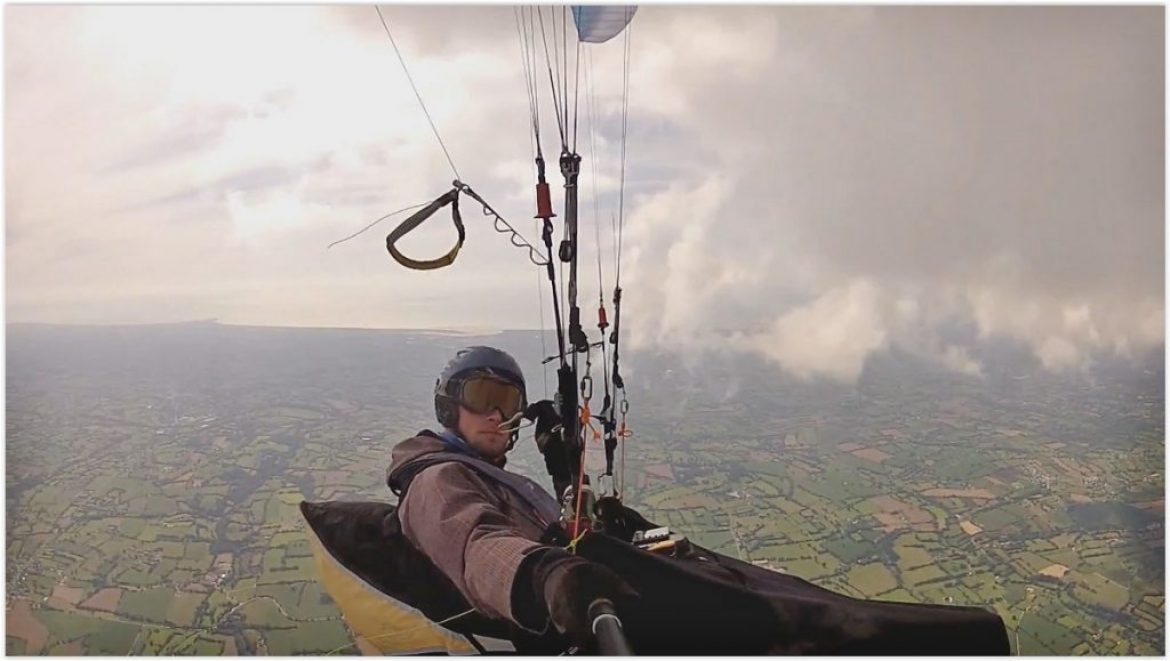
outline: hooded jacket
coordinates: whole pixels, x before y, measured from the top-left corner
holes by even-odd
[[[426,455],[451,451],[451,446],[433,432],[425,431],[394,446],[387,484],[397,491],[406,490],[399,503],[398,514],[402,532],[412,545],[428,557],[441,572],[449,578],[474,608],[490,618],[504,618],[534,632],[544,629],[547,620],[513,612],[512,592],[521,563],[531,555],[549,548],[541,540],[556,522],[550,521],[528,502],[506,486],[487,480],[470,467],[457,461],[425,465]],[[552,500],[536,483],[512,473],[510,479],[525,484],[530,490]],[[421,464],[426,466],[416,472],[412,467]]]

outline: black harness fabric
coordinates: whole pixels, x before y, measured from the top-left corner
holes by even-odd
[[[477,612],[461,615],[472,607],[451,581],[402,534],[395,504],[371,501],[303,501],[300,505],[301,514],[327,551],[343,565],[374,589],[417,609],[433,622],[447,621],[441,626],[460,634],[511,640],[519,654],[553,655],[565,652],[567,642],[553,631],[541,636],[530,633],[508,621],[488,618]]]
[[[328,552],[349,570],[378,590],[419,610],[431,621],[441,621],[470,609],[470,605],[451,581],[402,534],[395,506],[384,502],[357,501],[306,502],[300,504],[301,513]],[[477,613],[458,618],[445,626],[458,633],[470,633],[508,639],[510,635],[507,623],[488,619]]]
[[[636,603],[619,611],[632,648],[638,653],[675,655],[784,654],[873,655],[1005,655],[1011,653],[1007,633],[1000,616],[981,608],[911,604],[856,599],[832,592],[797,577],[763,568],[695,546],[680,557],[651,554],[607,535],[589,535],[578,544],[578,554],[605,565],[622,575],[641,596]]]
[[[648,553],[617,537],[596,533],[585,536],[576,547],[581,556],[609,567],[625,578],[641,595],[635,602],[618,604],[620,617],[635,654],[669,655],[808,654],[855,655],[1002,655],[1011,653],[1006,629],[999,615],[977,607],[926,605],[856,599],[835,593],[789,574],[771,571],[694,545],[684,545],[677,556]],[[302,503],[301,512],[331,554],[376,589],[413,606],[435,622],[470,608],[458,588],[401,534],[394,506],[386,503],[338,502]],[[507,622],[487,619],[477,613],[444,625],[455,631],[512,639],[519,652],[549,654],[564,649],[564,640],[553,631],[539,639]],[[628,538],[633,530],[654,527],[645,518],[616,502],[603,504],[611,532]],[[479,471],[489,478],[495,473]]]

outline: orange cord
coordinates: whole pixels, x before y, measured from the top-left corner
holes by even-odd
[[[583,445],[579,460],[580,465],[577,488],[574,496],[576,500],[572,532],[570,537],[577,537],[580,533],[580,526],[581,508],[583,500],[581,494],[583,488],[585,472],[584,467],[584,448]]]
[[[619,430],[617,433],[617,437],[625,438],[633,435],[633,430],[628,428],[626,424],[626,414],[622,413],[621,421]]]
[[[592,431],[592,437],[594,441],[600,440],[602,436],[593,423],[588,400],[586,400],[583,405],[580,418],[581,428],[583,431],[586,427]]]

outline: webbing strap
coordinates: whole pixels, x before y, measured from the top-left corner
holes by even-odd
[[[392,257],[403,266],[417,270],[431,270],[441,268],[452,264],[463,244],[465,237],[465,232],[458,206],[459,189],[453,188],[405,220],[386,237],[387,249]],[[459,236],[453,248],[443,256],[429,260],[417,260],[407,257],[398,250],[394,243],[413,230],[447,204],[452,204],[452,219]]]

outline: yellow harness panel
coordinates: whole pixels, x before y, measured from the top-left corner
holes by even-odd
[[[324,546],[310,527],[310,541],[320,582],[339,607],[349,628],[384,654],[416,654],[425,653],[476,654],[477,650],[468,640],[430,620],[418,610],[375,589],[339,562]]]

